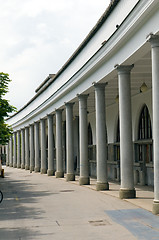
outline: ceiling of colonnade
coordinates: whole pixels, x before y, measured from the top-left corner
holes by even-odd
[[[144,54],[143,55],[142,57],[135,59],[137,60],[132,63],[134,63],[134,67],[131,72],[131,96],[134,96],[141,93],[141,89],[140,89],[143,83],[145,83],[146,84],[148,89],[152,89],[152,80],[151,59],[151,53],[150,48],[149,46],[148,52]],[[118,71],[114,70],[110,77],[110,79],[106,78],[102,79],[101,83],[102,82],[108,82],[108,84],[105,89],[105,94],[106,106],[109,106],[116,103],[117,102],[118,90],[118,83],[117,72]],[[95,112],[95,98],[94,87],[92,86],[85,92],[84,93],[89,95],[87,103],[88,107],[88,112],[90,113]],[[72,100],[72,102],[75,102],[74,108],[73,113],[74,111],[74,116],[78,116],[79,115],[78,111],[79,112],[78,100],[77,98]],[[129,60],[129,61],[124,64],[126,64],[132,61],[133,60]],[[64,113],[64,117],[65,119],[65,115]]]

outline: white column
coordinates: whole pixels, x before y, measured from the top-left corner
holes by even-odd
[[[6,146],[6,166],[9,166],[9,141],[8,144]]]
[[[21,155],[21,168],[24,169],[25,167],[25,130],[23,129],[21,129],[21,136],[22,144],[21,148],[22,146]]]
[[[60,109],[56,110],[56,174],[55,172],[56,178],[62,178],[64,177],[63,162],[63,156],[62,151],[63,153],[62,142],[62,111],[63,110]]]
[[[63,151],[62,155],[63,159],[63,170],[65,174],[66,170],[66,121],[63,121],[62,124],[62,147]]]
[[[41,119],[40,121],[41,127],[41,173],[43,174],[47,173],[46,160],[46,132],[45,119]]]
[[[66,181],[75,181],[74,164],[74,148],[73,131],[73,107],[74,103],[67,103],[65,104],[66,108],[66,152],[67,170]]]
[[[4,156],[5,152],[5,147],[6,146],[2,145],[2,153]]]
[[[88,152],[88,130],[87,111],[87,101],[88,95],[80,94],[82,95],[78,95],[79,103],[79,130],[80,140],[79,144],[80,150],[80,173],[79,184],[82,185],[86,185],[90,184],[89,171]]]
[[[40,154],[39,156],[40,150],[39,135],[39,122],[35,122],[34,127],[34,138],[35,154],[35,172],[40,172]]]
[[[151,48],[152,60],[152,98],[153,118],[153,147],[154,165],[154,193],[153,212],[155,214],[159,214],[159,36],[157,35],[152,35],[151,33],[148,40],[151,44],[152,50]]]
[[[17,166],[17,142],[16,138],[17,134],[16,132],[13,133],[14,143],[14,155],[13,160],[14,158],[13,163],[13,167],[16,168]]]
[[[34,171],[34,125],[30,125],[30,170],[31,172]]]
[[[95,91],[96,111],[96,149],[97,169],[97,179],[96,190],[108,190],[109,188],[107,172],[107,158],[106,139],[106,128],[105,109],[105,89],[106,83],[97,84],[99,83],[95,84],[94,83]]]
[[[21,136],[20,131],[17,131],[17,168],[21,168]]]
[[[47,118],[48,122],[48,170],[47,172],[48,176],[53,176],[54,174],[54,146],[53,131],[53,115],[48,115],[48,120]]]
[[[25,127],[25,170],[29,170],[30,166],[30,164],[29,161],[30,163],[29,158],[29,127]]]
[[[11,135],[9,143],[10,151],[9,150],[10,154],[10,160],[9,158],[10,162],[9,160],[9,166],[12,167],[13,167],[13,136]]]
[[[131,104],[131,99],[130,78],[130,74],[131,70],[133,67],[133,65],[127,65],[129,66],[122,65],[118,66],[117,65],[118,74],[119,96],[119,105],[120,127],[120,156],[121,178],[121,186],[119,194],[120,198],[135,198],[136,196],[136,192],[134,188],[134,184],[133,165],[133,154],[132,133],[132,125]]]

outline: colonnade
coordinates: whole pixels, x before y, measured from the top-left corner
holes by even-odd
[[[13,141],[12,136],[9,143],[9,149],[7,152],[9,156],[7,165],[15,167],[29,169],[32,171],[39,172],[41,168],[41,174],[55,175],[58,178],[64,177],[64,174],[62,140],[62,109],[56,109],[54,115],[50,115],[46,116],[48,123],[48,170],[46,164],[46,128],[45,123],[46,119],[40,119],[40,136],[39,133],[39,122],[32,123],[32,125],[27,126],[23,129],[19,130],[13,134],[14,138],[14,149],[13,146]],[[131,100],[131,89],[130,85],[131,77],[131,71],[134,66],[132,65],[116,65],[116,69],[118,74],[119,102],[120,133],[121,186],[119,194],[120,198],[136,198],[136,192],[134,187],[133,168],[133,154],[132,131]],[[105,91],[106,83],[95,83],[94,86],[95,90],[96,122],[97,176],[96,190],[108,190],[109,186],[107,174],[106,134]],[[159,37],[151,34],[148,40],[150,42],[152,49],[152,70],[153,100],[153,129],[154,151],[154,199],[153,210],[154,214],[159,213],[159,127],[159,66]],[[88,133],[87,110],[87,100],[90,95],[82,94],[77,95],[79,103],[79,137],[80,173],[79,184],[81,185],[90,184],[88,158]],[[73,126],[73,103],[65,103],[66,113],[66,160],[67,164],[66,175],[66,181],[74,181],[75,179],[73,151],[74,151]],[[53,129],[53,118],[55,114],[56,118],[56,173],[54,168]],[[41,156],[39,155],[40,151],[40,145],[39,138],[41,142]],[[30,157],[29,154],[29,141],[30,143]],[[14,150],[14,161],[13,158],[13,148]],[[20,132],[21,134],[21,143],[20,140]],[[21,149],[21,157],[20,154],[20,147]]]
[[[63,155],[62,132],[62,115],[63,109],[56,109],[54,114],[48,114],[45,118],[33,123],[29,126],[27,126],[13,133],[13,138],[11,137],[9,145],[9,159],[7,165],[32,171],[39,172],[43,174],[54,175],[58,178],[64,177]],[[106,120],[105,91],[106,83],[94,83],[96,105],[96,143],[97,155],[97,179],[96,190],[108,190],[109,188],[107,169],[106,138]],[[79,184],[82,185],[90,184],[88,153],[88,135],[87,102],[89,95],[81,94],[77,95],[79,103],[79,146],[80,168]],[[66,113],[66,161],[67,165],[66,172],[66,181],[75,181],[74,160],[73,117],[73,107],[74,103],[65,103]],[[124,146],[124,140],[123,142],[123,152],[124,156],[123,161],[123,176],[121,189],[127,193],[121,195],[121,198],[132,197],[131,191],[135,192],[133,184],[133,158],[129,156],[129,152]],[[124,67],[122,66],[117,68],[120,79],[118,81],[129,82],[128,85],[130,85],[130,78],[126,75],[130,76],[130,71],[129,67]],[[54,115],[56,119],[56,172],[54,168],[54,154],[53,121]],[[129,122],[127,135],[124,135],[123,139],[129,139],[130,150],[132,147],[131,130],[129,130],[129,126],[131,125],[131,109],[127,114],[128,119],[130,119],[130,124]],[[119,89],[120,97],[119,96],[121,102],[124,97],[124,90],[126,86],[122,83]],[[48,168],[47,165],[46,142],[46,122],[47,120],[48,132]],[[124,102],[129,110],[131,98],[130,94],[127,94],[128,101]],[[125,69],[125,75],[121,75],[120,67],[121,68]],[[122,117],[125,122],[125,116],[120,116],[122,124]],[[128,157],[130,161],[127,161]],[[128,170],[129,174],[126,174]],[[131,175],[131,179],[129,179]]]

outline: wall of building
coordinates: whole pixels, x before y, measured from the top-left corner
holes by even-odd
[[[116,147],[116,142],[117,124],[119,115],[118,104],[119,103],[117,103],[110,106],[106,109],[106,125],[107,129],[108,147],[108,175],[110,179],[119,181],[120,179],[120,162],[116,159],[115,155]],[[138,140],[138,127],[140,114],[143,106],[146,105],[148,108],[151,120],[151,124],[152,122],[152,92],[149,88],[146,92],[142,93],[140,93],[132,97],[132,134],[133,142]],[[146,164],[146,167],[143,171],[142,166],[140,163],[135,163],[135,147],[134,149],[134,174],[136,183],[143,185],[147,184],[148,185],[153,185],[154,172],[153,165],[152,163]],[[94,112],[88,115],[88,121],[91,125],[93,138],[93,145],[95,148],[96,142],[96,130],[95,123],[96,125],[95,116],[95,112]],[[92,176],[96,176],[96,158],[94,157],[90,162],[90,173]]]

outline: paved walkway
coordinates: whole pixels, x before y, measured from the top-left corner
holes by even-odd
[[[148,240],[153,239],[159,239],[159,216],[155,216],[150,212],[152,207],[153,197],[152,189],[147,187],[137,188],[137,198],[129,200],[119,200],[118,195],[119,185],[110,182],[110,190],[101,192],[93,191],[95,188],[95,180],[91,179],[91,186],[78,186],[78,179],[74,182],[66,182],[65,179],[58,179],[41,174],[13,168],[5,167],[5,178],[0,180],[0,188],[3,192],[4,196],[4,200],[0,205],[0,240],[17,240],[29,239],[60,240],[64,239],[79,240],[97,240],[114,239],[125,240],[144,239]]]

